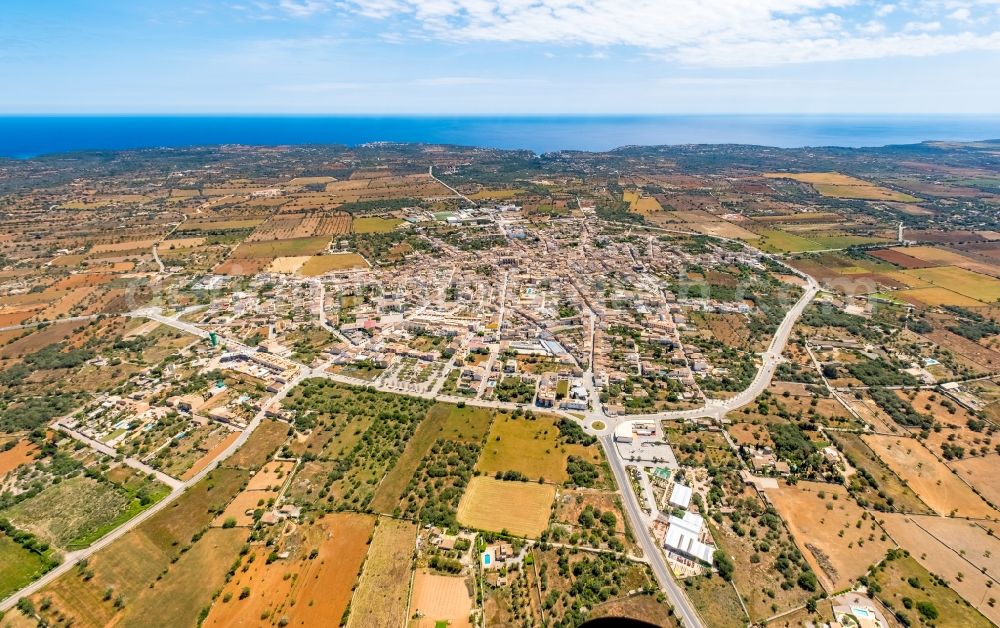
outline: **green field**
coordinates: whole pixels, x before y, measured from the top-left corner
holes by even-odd
[[[143,508],[138,502],[108,482],[99,482],[89,477],[77,476],[46,488],[41,493],[2,512],[0,516],[10,520],[17,528],[30,532],[60,548],[75,549],[88,545],[106,532],[139,512]]]
[[[990,621],[967,603],[953,590],[936,579],[912,557],[900,556],[892,560],[888,559],[877,568],[873,579],[882,588],[878,597],[889,606],[909,618],[911,626],[915,622],[919,622],[923,613],[919,610],[922,605],[930,605],[940,618],[939,626],[984,627],[992,626]],[[907,599],[911,608],[907,608]]]
[[[558,441],[560,433],[553,417],[544,415],[533,418],[515,418],[506,414],[499,414],[494,422],[476,469],[484,474],[493,476],[496,472],[517,471],[533,481],[543,478],[547,482],[563,483],[568,480],[567,461],[570,455],[578,456],[594,464],[600,464],[599,449],[576,444],[562,444]]]
[[[357,234],[384,233],[391,231],[402,222],[400,219],[375,217],[360,217],[354,219],[352,223],[352,231]]]
[[[371,507],[378,512],[392,513],[400,501],[400,495],[436,440],[445,439],[454,441],[479,443],[489,428],[493,416],[490,409],[468,406],[461,408],[452,404],[439,403],[431,408],[426,419],[420,424],[393,468],[389,472],[380,485]]]
[[[783,231],[775,229],[771,229],[760,232],[761,240],[755,244],[759,248],[767,252],[778,253],[806,252],[811,251],[821,250],[825,248],[837,248],[835,247],[826,247],[815,241]]]
[[[42,575],[46,569],[47,561],[39,554],[26,550],[5,535],[0,534],[0,598],[4,598],[28,584]]]
[[[823,249],[841,249],[853,246],[857,246],[886,243],[889,241],[884,238],[849,235],[829,235],[825,236],[810,236],[809,240],[818,244]]]

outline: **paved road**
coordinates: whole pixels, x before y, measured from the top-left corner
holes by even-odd
[[[474,207],[478,207],[477,203],[476,203],[443,181],[439,179],[433,175],[433,165],[430,165],[428,171],[430,177],[462,199],[470,204]]]
[[[116,457],[120,454],[116,449],[106,444],[91,438],[78,431],[65,426],[61,422],[57,422],[54,427],[58,430],[78,441],[85,443],[93,449],[108,456]],[[182,482],[140,461],[127,456],[122,463],[147,475],[152,474],[161,482],[175,490],[184,487]]]
[[[640,507],[631,486],[631,481],[623,464],[610,464],[611,468],[624,499],[625,512],[637,540],[661,588],[666,594],[683,626],[687,628],[701,628],[703,623],[683,591],[674,579],[657,544],[648,531],[645,521],[645,516]],[[603,435],[600,440],[608,460],[620,461],[613,440],[613,435]]]
[[[265,416],[265,409],[282,398],[310,374],[308,370],[303,370],[278,391],[262,408],[254,417],[237,439],[228,447],[208,466],[178,487],[161,500],[103,537],[87,548],[65,554],[61,564],[34,582],[4,599],[0,604],[0,612],[8,610],[14,606],[20,598],[32,595],[62,575],[68,572],[79,562],[111,544],[171,504],[189,488],[196,484],[227,459],[248,440],[253,432],[261,423]]]
[[[589,427],[595,419],[604,422],[605,428],[597,432],[622,495],[626,513],[657,580],[668,596],[677,615],[688,628],[700,628],[703,624],[687,597],[674,580],[662,553],[646,528],[645,518],[631,485],[630,479],[613,441],[613,426],[625,420],[640,418],[671,419],[705,417],[719,417],[753,400],[768,386],[781,359],[781,355],[795,323],[819,291],[817,283],[810,277],[794,272],[807,280],[807,290],[782,321],[768,349],[762,356],[762,364],[750,386],[734,397],[723,401],[709,400],[703,408],[650,415],[625,415],[611,418],[605,415],[599,403],[588,413],[586,423]],[[77,562],[106,546],[164,508],[243,445],[264,418],[263,408],[236,441],[205,469],[155,505],[104,537],[89,548],[68,554],[61,565],[38,580],[0,603],[0,610],[7,610],[21,597],[32,594],[70,569]],[[307,377],[324,377],[346,384],[382,389],[370,382],[327,372],[324,367],[313,369],[302,365],[297,376],[290,381],[262,407],[268,407],[280,399]],[[405,393],[387,388],[388,392],[489,408],[511,410],[526,407],[519,404],[439,395],[430,391],[423,393]],[[155,320],[200,337],[207,337],[209,332],[189,323],[161,315],[159,308],[149,308],[129,314]],[[589,369],[585,381],[592,399],[597,398]],[[254,349],[226,338],[227,345],[249,352]],[[555,411],[560,415],[576,419],[571,413]]]

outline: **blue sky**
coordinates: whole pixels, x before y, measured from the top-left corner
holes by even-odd
[[[5,0],[0,8],[0,113],[420,113],[424,114],[563,113],[1000,113],[1000,0],[903,0],[896,2],[842,0],[234,0],[219,2],[205,0]]]

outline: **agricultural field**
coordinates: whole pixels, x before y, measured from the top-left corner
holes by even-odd
[[[310,257],[296,269],[298,275],[306,277],[315,277],[330,272],[368,268],[368,262],[361,256],[356,253],[333,253],[335,254],[317,255]]]
[[[27,585],[45,573],[52,566],[48,558],[36,552],[26,549],[5,534],[0,533],[0,598],[4,598],[14,592]]]
[[[289,493],[292,498],[303,503],[314,502],[313,491],[321,491],[325,501],[333,506],[368,508],[379,484],[396,462],[420,423],[426,416],[431,403],[425,400],[337,385],[325,379],[310,379],[305,381],[285,400],[284,405],[296,414],[295,424],[304,430],[308,426],[312,433],[306,440],[307,452],[311,438],[322,438],[322,449],[317,456],[318,465],[303,467],[293,480]]]
[[[402,625],[406,622],[409,589],[417,530],[414,524],[389,518],[382,518],[378,521],[364,565],[364,569],[351,603],[351,613],[347,624],[348,628],[367,628],[372,625],[379,626]]]
[[[921,514],[932,514],[932,510],[920,500],[910,487],[878,457],[859,435],[847,432],[830,433],[830,437],[843,454],[850,465],[859,472],[848,479],[848,488],[862,506],[871,506],[877,510],[894,511]]]
[[[29,532],[58,547],[72,550],[87,546],[105,532],[122,523],[140,510],[141,504],[133,503],[133,498],[106,481],[100,482],[88,477],[78,476],[50,486],[37,495],[0,512],[0,518],[8,519],[18,528]]]
[[[790,179],[811,185],[820,195],[838,198],[911,203],[920,201],[911,195],[885,188],[857,178],[835,172],[795,173],[766,173],[764,177]]]
[[[386,218],[385,217],[355,217],[351,224],[351,232],[358,234],[381,233],[386,233],[394,230],[402,221],[395,218]]]
[[[20,439],[11,447],[0,451],[0,478],[24,464],[28,463],[35,459],[39,451],[39,447],[28,439]]]
[[[917,279],[977,301],[979,306],[1000,301],[1000,280],[992,277],[954,266],[939,266],[941,267],[922,268],[906,270],[900,273]],[[942,303],[933,303],[933,305],[966,305],[962,303]]]
[[[374,530],[375,519],[370,516],[351,513],[335,513],[296,527],[292,534],[280,540],[282,551],[289,551],[289,557],[275,560],[269,557],[274,550],[260,544],[253,547],[250,553],[240,559],[240,563],[209,611],[203,626],[264,625],[326,625],[331,621],[340,622],[349,608],[353,590],[368,551],[368,541]]]
[[[236,558],[242,539],[234,543],[223,543],[233,552],[227,556],[204,550],[210,547],[224,549],[215,540],[246,532],[227,530],[225,537],[214,537],[205,533],[216,509],[221,509],[240,489],[248,476],[244,471],[222,468],[214,471],[166,508],[142,523],[133,531],[95,554],[84,564],[58,578],[30,599],[40,609],[42,600],[49,599],[51,605],[42,615],[49,620],[58,613],[73,619],[74,625],[99,627],[130,617],[136,620],[150,616],[161,602],[155,587],[158,578],[169,583],[174,571],[180,569],[182,557],[189,553],[194,561],[200,553],[218,566],[217,577],[220,584],[226,565]],[[174,619],[181,625],[193,623],[202,606],[194,606],[202,599],[206,605],[212,591],[185,588],[185,598],[174,601],[192,613],[186,617],[179,615]],[[185,599],[195,600],[189,605]]]
[[[421,568],[416,573],[413,580],[413,588],[410,603],[410,615],[419,618],[409,622],[410,628],[438,628],[444,625],[459,628],[467,628],[471,626],[469,619],[473,604],[465,577],[433,574]]]
[[[918,441],[914,439],[894,436],[866,435],[864,441],[925,503],[941,515],[981,518],[997,517],[999,513],[991,507]]]
[[[767,229],[759,232],[760,240],[753,244],[764,251],[778,253],[794,253],[816,251],[824,248],[821,244],[810,239],[787,232],[775,229]]]
[[[922,566],[911,556],[900,553],[893,553],[873,572],[872,579],[879,587],[878,598],[895,612],[907,618],[909,622],[922,621],[948,627],[986,628],[992,623],[973,608],[945,583]]]
[[[956,471],[963,480],[977,490],[981,496],[996,508],[1000,508],[1000,454],[992,454],[987,456],[969,457],[947,463],[949,467]]]
[[[749,619],[740,602],[740,598],[733,584],[714,574],[708,574],[704,576],[695,576],[687,578],[682,581],[686,595],[698,612],[701,618],[709,628],[743,628],[748,625]]]
[[[461,524],[471,528],[500,532],[504,530],[514,535],[536,538],[546,529],[556,490],[552,485],[533,482],[503,481],[489,477],[479,476],[471,479],[458,507],[457,519]]]
[[[231,255],[231,259],[238,260],[248,259],[252,260],[259,259],[265,259],[272,260],[279,257],[291,257],[316,255],[325,250],[331,239],[325,237],[308,237],[295,239],[253,242],[245,242],[237,247]]]
[[[568,480],[567,463],[570,456],[577,456],[593,464],[599,464],[601,460],[599,451],[595,445],[585,445],[567,442],[561,435],[557,424],[559,420],[549,415],[537,415],[533,417],[499,414],[495,420],[488,436],[476,469],[489,476],[499,472],[514,471],[533,481],[540,479],[561,484]]]
[[[794,485],[781,482],[778,489],[767,489],[767,496],[777,509],[825,589],[830,592],[843,590],[865,573],[876,557],[882,556],[892,545],[873,516],[859,507],[850,497],[845,489],[839,485],[800,481]]]
[[[447,442],[477,445],[476,453],[493,419],[493,412],[487,409],[471,406],[459,407],[452,404],[438,403],[431,407],[426,418],[420,424],[396,463],[382,481],[372,502],[372,508],[378,512],[391,513],[402,503],[408,502],[407,496],[412,496],[412,491],[406,489],[421,465],[426,466],[428,453],[435,445],[440,448]]]

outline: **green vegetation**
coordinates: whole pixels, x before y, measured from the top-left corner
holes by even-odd
[[[400,496],[403,516],[417,519],[422,523],[448,528],[457,526],[456,515],[458,504],[472,474],[480,452],[479,444],[439,439],[420,463],[407,486]]]
[[[896,615],[896,619],[904,626],[908,626],[923,623],[931,625],[940,617],[947,618],[947,625],[969,627],[991,626],[990,621],[958,595],[942,578],[929,572],[904,550],[890,550],[885,560],[872,570],[870,575],[862,579],[862,584],[866,584],[870,592],[874,594]]]
[[[319,456],[309,454],[309,459],[318,458],[327,471],[317,495],[318,499],[326,502],[326,508],[362,510],[368,508],[378,484],[389,469],[393,467],[431,405],[429,401],[335,384],[326,378],[306,379],[289,397],[285,404],[296,416],[307,415],[312,416],[318,429],[349,438],[343,449]]]
[[[874,388],[869,390],[869,394],[876,403],[899,424],[908,427],[917,427],[928,431],[935,423],[934,416],[918,413],[909,402],[899,397],[894,390]]]

